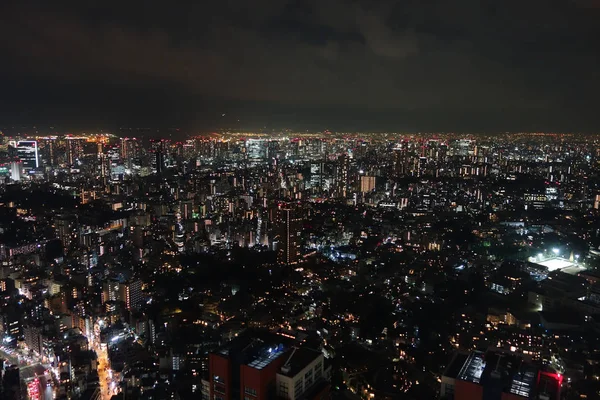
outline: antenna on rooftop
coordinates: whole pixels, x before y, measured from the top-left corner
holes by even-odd
[[[281,369],[283,373],[288,373],[291,371],[291,367],[290,362],[291,360],[298,348],[295,345],[292,352],[284,364]]]

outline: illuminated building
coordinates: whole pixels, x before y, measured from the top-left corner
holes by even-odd
[[[142,299],[142,282],[138,280],[122,283],[115,280],[104,282],[102,294],[102,304],[110,302],[119,301],[123,302],[129,311],[138,307]]]
[[[393,150],[393,164],[394,174],[397,178],[407,173],[407,147],[408,146],[404,145]]]
[[[127,167],[131,168],[133,161],[140,157],[141,151],[140,142],[135,138],[122,138],[120,148],[120,157]]]
[[[349,175],[350,163],[349,156],[346,154],[342,154],[344,155],[339,156],[337,165],[336,174],[336,197],[347,198],[348,186]]]
[[[276,213],[276,222],[279,227],[279,237],[280,241],[278,251],[278,263],[286,265],[292,265],[300,262],[300,246],[302,226],[302,221],[299,215],[299,211],[296,207],[282,203],[277,206]]]
[[[34,325],[24,326],[23,332],[24,331],[25,342],[29,350],[35,351],[36,353],[41,355],[43,352],[43,348],[42,327]]]
[[[51,166],[55,166],[57,163],[57,152],[56,137],[45,137],[43,138],[38,138],[38,152],[45,165]]]
[[[252,162],[261,161],[267,157],[267,147],[268,143],[266,140],[256,139],[248,139],[246,142],[247,155],[248,159]]]
[[[12,180],[15,181],[20,181],[21,179],[21,163],[16,161],[14,161],[10,163],[10,175]]]
[[[61,242],[64,248],[67,249],[71,244],[76,237],[76,233],[75,229],[76,225],[76,217],[69,215],[59,215],[55,217],[54,223],[54,227],[58,238]]]
[[[371,192],[376,189],[375,188],[375,184],[376,178],[373,176],[361,176],[361,192],[363,193],[367,193]]]
[[[86,138],[82,137],[73,137],[69,136],[65,138],[66,140],[66,160],[68,165],[74,165],[76,161],[82,157],[83,153],[83,149]]]
[[[17,144],[17,153],[20,160],[23,168],[28,170],[35,169],[39,167],[39,162],[37,141],[33,140],[29,140],[25,141],[19,141]]]
[[[559,400],[562,378],[561,374],[545,371],[541,367],[513,353],[505,353],[494,350],[485,352],[457,353],[446,369],[441,380],[441,394],[442,398],[458,400],[481,400],[491,398],[496,398],[505,400],[538,399]]]

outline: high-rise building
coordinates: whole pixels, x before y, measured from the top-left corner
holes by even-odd
[[[322,190],[324,185],[325,173],[325,163],[318,161],[320,162],[315,162],[311,163],[310,176],[310,184],[311,188],[318,188]]]
[[[290,265],[297,264],[300,260],[300,252],[302,225],[302,220],[300,217],[300,210],[293,204],[280,203],[277,207],[275,215],[276,221],[278,228],[279,245],[278,250],[278,263],[285,265]]]
[[[21,179],[21,169],[22,165],[20,161],[12,161],[10,164],[10,175],[12,180],[15,181],[20,181]]]
[[[394,174],[397,178],[406,174],[408,169],[407,166],[408,149],[406,144],[404,144],[394,149],[393,154],[394,158],[393,163]]]
[[[72,215],[57,215],[54,220],[54,226],[58,239],[62,242],[63,248],[67,249],[76,238],[77,234],[76,229],[76,217]]]
[[[120,151],[120,155],[121,159],[126,166],[131,167],[134,160],[140,157],[141,150],[140,141],[135,138],[122,138],[121,141]]]
[[[361,192],[363,193],[367,193],[371,192],[375,190],[375,186],[376,178],[373,176],[361,176]]]
[[[123,284],[123,288],[124,294],[123,292],[124,301],[126,306],[129,310],[137,308],[139,306],[142,299],[142,282],[139,280],[134,280]]]
[[[111,301],[120,301],[121,296],[120,295],[120,286],[119,282],[115,280],[111,280],[103,283],[102,300],[102,304]]]
[[[38,354],[43,354],[43,346],[42,327],[35,325],[29,325],[24,327],[24,334],[25,342],[28,348]]]
[[[38,140],[38,152],[41,159],[45,165],[52,166],[56,166],[56,157],[57,153],[56,142],[56,137],[46,137]]]
[[[33,140],[28,140],[26,141],[19,141],[17,144],[17,151],[19,159],[22,163],[22,167],[29,170],[34,169],[39,167],[38,146],[37,141]]]
[[[246,142],[247,156],[250,162],[257,162],[263,160],[267,157],[268,151],[267,152],[268,146],[267,148],[269,142],[263,139],[248,139]]]
[[[83,153],[83,147],[86,139],[82,137],[72,137],[70,136],[65,138],[66,140],[66,161],[68,165],[74,165],[78,159],[82,157]]]
[[[336,167],[336,197],[347,198],[348,190],[350,162],[349,156],[346,153],[338,157],[338,161]]]
[[[126,308],[130,310],[138,307],[142,299],[142,282],[139,280],[135,280],[123,283],[116,280],[111,280],[104,283],[102,294],[102,302],[104,303],[118,301],[125,303]]]
[[[181,215],[184,220],[187,220],[192,218],[194,213],[194,204],[193,200],[182,200],[180,204],[180,211]]]
[[[165,164],[165,159],[164,154],[162,150],[157,150],[155,153],[155,166],[156,172],[157,174],[161,174],[164,168]]]

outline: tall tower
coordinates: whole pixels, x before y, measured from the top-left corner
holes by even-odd
[[[58,238],[59,238],[65,249],[69,247],[76,237],[76,220],[75,216],[69,215],[57,215],[54,220],[54,227]]]
[[[347,154],[343,154],[338,157],[337,169],[336,170],[336,196],[338,197],[347,198],[350,161],[349,157]]]
[[[279,264],[286,265],[292,265],[300,262],[300,252],[302,225],[302,220],[298,208],[290,204],[280,203],[276,211],[276,223],[278,223],[280,242],[277,255]]]
[[[77,160],[82,157],[83,151],[83,145],[85,141],[85,138],[79,137],[69,137],[64,138],[66,139],[66,151],[67,161],[68,165],[74,165]]]

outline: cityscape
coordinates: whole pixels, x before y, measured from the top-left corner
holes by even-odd
[[[187,1],[131,0],[73,1],[19,0],[0,3],[0,400],[600,400],[600,0],[250,0]]]
[[[105,133],[1,135],[0,156],[0,338],[1,399],[257,399],[596,399],[599,392],[600,231],[599,136],[551,133],[454,134],[450,133],[214,132],[181,139],[150,138],[140,129],[139,136]]]

